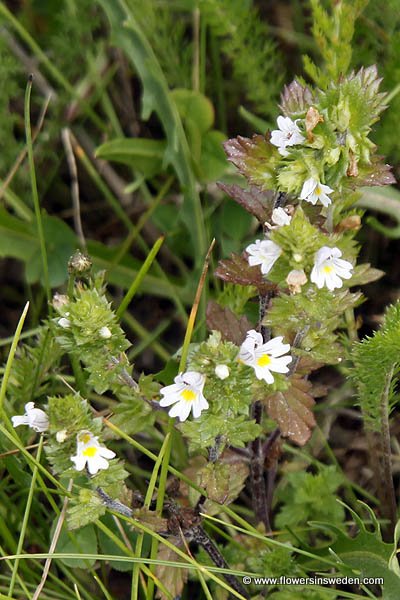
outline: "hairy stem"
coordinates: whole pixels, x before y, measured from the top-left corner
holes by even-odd
[[[382,466],[382,478],[384,483],[384,487],[382,491],[382,506],[391,523],[391,533],[393,533],[397,520],[397,509],[395,492],[393,483],[390,438],[389,415],[389,397],[392,378],[394,373],[395,365],[393,365],[387,375],[385,388],[381,400],[381,438],[380,438],[382,454],[381,462]]]
[[[187,532],[193,540],[202,546],[216,566],[222,568],[229,569],[229,566],[222,555],[218,548],[210,538],[201,526],[190,528]],[[235,576],[230,574],[224,573],[224,577],[231,587],[245,598],[248,599],[250,598],[246,590]]]

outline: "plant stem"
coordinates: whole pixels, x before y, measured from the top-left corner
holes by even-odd
[[[392,367],[388,373],[386,379],[386,383],[384,392],[381,398],[381,435],[380,440],[382,452],[381,465],[382,463],[382,478],[384,483],[384,487],[381,491],[382,497],[382,504],[391,523],[391,530],[390,534],[392,535],[397,521],[397,508],[395,492],[393,482],[391,454],[389,415],[389,398],[391,383],[396,365],[392,365]]]
[[[253,504],[254,512],[258,521],[263,523],[267,532],[271,532],[271,526],[269,516],[267,501],[267,492],[264,474],[264,462],[263,443],[260,436],[253,440],[250,444],[251,457],[250,462],[250,476]],[[270,295],[259,295],[259,316],[260,330],[264,343],[270,340],[271,330],[263,326],[263,321],[270,299]],[[251,415],[256,424],[260,425],[262,421],[263,411],[263,406],[261,401],[257,400],[252,404],[251,411]]]
[[[33,154],[33,148],[30,117],[30,99],[33,79],[31,74],[28,80],[25,96],[24,108],[25,128],[29,167],[32,195],[34,207],[42,260],[44,285],[46,292],[47,300],[50,304],[51,296],[49,278],[48,263],[46,247],[40,205],[38,194]]]
[[[187,531],[191,536],[193,540],[202,546],[216,566],[222,568],[229,569],[229,566],[222,555],[218,548],[200,525]],[[224,573],[224,576],[226,580],[232,588],[247,599],[250,598],[246,590],[239,582],[236,576]]]

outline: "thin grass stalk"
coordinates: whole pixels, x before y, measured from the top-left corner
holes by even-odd
[[[30,488],[28,495],[20,534],[17,549],[17,554],[21,553],[23,546],[32,504],[33,496],[35,488],[38,471],[37,465],[35,465],[33,469]],[[8,592],[10,597],[12,597],[15,585],[20,559],[15,559]],[[40,461],[44,438],[42,433],[41,435],[36,458],[37,462],[41,462]]]
[[[32,138],[30,116],[30,101],[33,78],[30,76],[27,83],[24,106],[25,128],[29,168],[32,194],[39,240],[42,260],[44,285],[48,303],[51,301],[51,293],[49,281],[49,275],[47,253],[43,227],[41,211],[37,187],[36,175],[34,163]]]
[[[205,282],[209,264],[210,257],[215,243],[215,238],[211,244],[206,255],[201,275],[199,281],[184,338],[181,357],[179,365],[179,374],[185,370],[190,342],[193,331],[197,313],[199,306],[203,288]],[[167,429],[167,435],[170,435],[168,444],[166,448],[160,474],[159,486],[156,505],[156,511],[160,514],[163,508],[168,473],[172,439],[175,424],[174,419],[169,418]],[[152,581],[149,581],[146,600],[152,600],[154,593],[154,587]],[[153,538],[150,556],[155,559],[158,549],[158,544]]]

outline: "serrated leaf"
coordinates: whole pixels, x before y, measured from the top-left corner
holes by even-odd
[[[232,461],[232,452],[226,452],[217,463],[208,463],[199,473],[200,477],[199,486],[206,489],[209,500],[226,505],[230,503],[236,499],[242,489],[249,474],[249,467],[241,460]]]
[[[281,95],[281,102],[280,107],[284,115],[290,117],[299,116],[307,110],[314,101],[312,92],[307,86],[303,86],[296,80],[285,86]]]
[[[383,186],[397,183],[392,171],[392,166],[383,162],[382,157],[377,156],[373,156],[369,165],[364,165],[360,168],[360,172],[358,178],[354,180],[354,186]]]
[[[180,597],[188,577],[188,570],[183,568],[172,568],[167,565],[169,564],[158,564],[156,567],[156,577],[163,583],[165,588],[170,592],[173,598],[178,598]],[[176,561],[177,557],[173,550],[162,544],[160,544],[158,548],[157,559],[161,561]],[[158,590],[156,596],[160,600],[170,600],[161,590]],[[178,540],[175,545],[179,547],[182,545]]]
[[[247,211],[258,219],[259,222],[263,225],[270,215],[275,195],[275,192],[268,190],[264,191],[255,186],[250,186],[249,189],[245,189],[235,184],[229,185],[220,182],[216,185],[239,204]]]
[[[260,294],[264,295],[268,292],[276,289],[276,284],[266,281],[263,277],[260,269],[257,265],[253,267],[249,265],[247,259],[243,256],[235,254],[231,254],[231,258],[229,259],[220,260],[217,268],[215,271],[215,275],[224,281],[242,285],[251,285],[257,288]]]
[[[227,140],[224,145],[224,148],[228,158],[249,181],[252,184],[260,186],[263,189],[275,189],[275,166],[280,159],[277,149],[269,142],[265,136],[259,135],[254,135],[251,139],[240,136]]]
[[[243,341],[247,333],[252,327],[252,325],[246,316],[237,317],[228,307],[223,308],[216,301],[210,301],[207,306],[206,315],[208,330],[216,330],[220,332],[222,340],[230,341],[239,346]]]
[[[393,554],[393,545],[383,542],[379,530],[375,525],[374,531],[368,531],[365,527],[362,520],[355,512],[351,511],[359,528],[358,534],[354,537],[350,537],[331,523],[319,522],[310,522],[315,527],[333,533],[336,538],[329,548],[331,558],[333,552],[338,558],[338,571],[350,574],[357,570],[360,578],[367,577],[380,577],[384,579],[383,592],[383,600],[398,600],[400,593],[400,577],[388,566]],[[321,550],[315,549],[315,553],[321,555],[327,555],[327,549]]]
[[[304,445],[311,436],[312,430],[316,423],[311,409],[315,402],[313,398],[310,394],[311,386],[309,382],[294,375],[291,379],[291,385],[287,390],[278,392],[267,397],[264,401],[268,415],[277,422],[283,437],[287,437],[299,445]]]
[[[100,517],[106,513],[106,508],[96,493],[88,489],[80,489],[79,502],[74,505],[69,507],[67,513],[67,519],[68,529],[71,530],[79,529],[87,525],[96,521]]]

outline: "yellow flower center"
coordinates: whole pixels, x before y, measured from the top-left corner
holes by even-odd
[[[180,394],[183,399],[188,402],[190,402],[194,401],[196,397],[196,393],[192,390],[188,389],[184,389]]]
[[[263,367],[267,366],[271,363],[271,359],[268,354],[264,354],[259,358],[257,360],[257,365],[261,367]]]
[[[92,437],[91,434],[87,433],[86,433],[79,435],[79,442],[85,444],[89,443]]]
[[[315,189],[315,193],[317,196],[321,195],[322,191],[320,187],[318,185]]]
[[[98,448],[96,447],[88,447],[83,450],[83,456],[91,458],[95,456],[97,454],[98,450]]]
[[[323,268],[323,271],[326,273],[331,273],[333,271],[333,267],[329,265],[325,265]]]

